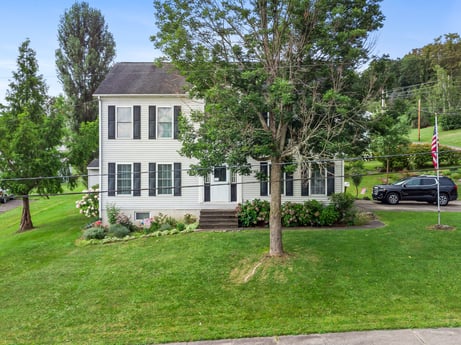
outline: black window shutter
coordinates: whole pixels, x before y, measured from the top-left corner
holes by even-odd
[[[133,109],[133,139],[141,139],[141,106],[134,106]]]
[[[327,194],[328,196],[333,194],[335,189],[335,167],[334,163],[330,163],[327,167]]]
[[[115,196],[115,192],[116,176],[116,164],[114,163],[108,163],[108,196]]]
[[[115,106],[108,106],[108,139],[115,139]]]
[[[307,171],[302,171],[301,186],[301,196],[309,196],[309,182],[308,175]]]
[[[267,179],[268,175],[268,163],[266,162],[261,162],[260,165],[261,180],[260,183],[260,196],[267,196],[268,194],[268,183]]]
[[[181,106],[174,106],[174,132],[173,137],[174,139],[178,139],[179,135],[179,121],[181,114]]]
[[[149,139],[156,139],[156,106],[149,106]]]
[[[181,196],[181,173],[182,175],[181,167],[181,163],[174,163],[174,196]]]
[[[287,173],[289,172],[285,173],[285,184],[286,182],[285,195],[288,196],[293,196],[293,173]]]
[[[140,196],[141,194],[141,163],[133,163],[133,196]]]
[[[149,196],[156,196],[156,163],[149,163]]]

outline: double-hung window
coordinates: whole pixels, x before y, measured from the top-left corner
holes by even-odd
[[[117,138],[124,139],[130,139],[132,135],[132,108],[130,107],[117,107],[117,119],[116,117],[117,125]]]
[[[158,107],[157,112],[158,110],[158,138],[173,138],[173,115],[172,108],[170,107]]]
[[[173,173],[172,164],[158,164],[157,168],[157,172],[158,176],[157,181],[158,187],[157,185],[159,195],[172,195],[173,193]]]
[[[326,193],[326,177],[325,170],[321,165],[317,164],[312,164],[311,167],[311,194],[325,195]]]
[[[132,192],[132,165],[130,164],[117,164],[117,193],[120,194],[131,194]]]

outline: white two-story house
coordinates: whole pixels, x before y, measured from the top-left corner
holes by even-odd
[[[99,119],[100,135],[99,164],[100,212],[103,222],[107,222],[107,206],[114,206],[135,221],[154,216],[160,213],[179,218],[187,213],[199,216],[202,209],[235,209],[238,203],[257,198],[270,200],[269,182],[258,180],[255,176],[240,176],[224,166],[214,168],[213,173],[206,178],[188,175],[188,171],[192,161],[178,153],[182,143],[178,140],[178,119],[182,116],[189,116],[192,110],[204,110],[204,101],[190,98],[185,91],[185,79],[176,73],[169,67],[158,67],[149,62],[116,63],[94,94],[99,103]],[[329,194],[342,192],[344,188],[343,175],[343,161],[336,161],[326,165],[313,164],[307,174],[296,173],[284,175],[282,201],[303,202],[312,198],[327,203]],[[253,169],[267,175],[269,171],[269,163],[253,161]]]

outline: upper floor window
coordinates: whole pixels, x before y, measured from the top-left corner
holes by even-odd
[[[118,107],[117,110],[117,119],[116,117],[117,125],[117,138],[123,138],[121,139],[131,138],[132,130],[132,114],[131,112],[132,108],[130,107]]]
[[[158,138],[172,138],[173,136],[173,117],[172,108],[168,107],[158,107]]]
[[[108,106],[108,139],[141,139],[141,107],[136,105],[132,107],[122,107]]]

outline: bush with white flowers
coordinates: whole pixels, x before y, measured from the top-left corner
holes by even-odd
[[[82,191],[85,193],[81,200],[76,200],[76,208],[80,210],[80,213],[88,217],[99,217],[99,189],[90,188],[90,189]]]

